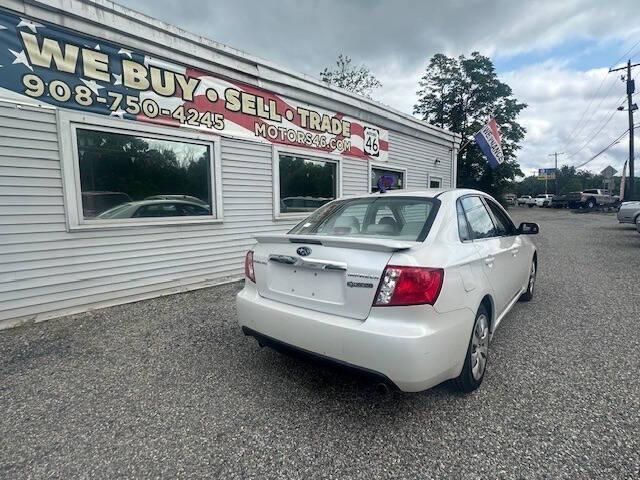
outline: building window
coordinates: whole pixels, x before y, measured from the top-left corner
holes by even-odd
[[[82,203],[83,218],[96,220],[151,217],[171,217],[201,215],[215,215],[213,208],[211,177],[211,146],[172,140],[151,138],[139,135],[78,128],[76,132]]]
[[[338,197],[338,162],[312,157],[284,153],[277,156],[278,160],[279,196],[279,214],[286,215],[297,215],[309,213]]]
[[[396,190],[405,188],[405,181],[406,172],[401,169],[395,169],[373,166],[371,167],[370,182],[370,190],[372,194],[379,191],[381,186],[383,186],[385,190]]]
[[[437,189],[442,188],[442,178],[438,177],[430,177],[429,184],[429,188],[432,189]]]
[[[134,126],[118,120],[96,118],[95,122],[87,123],[92,117],[77,117],[72,112],[61,115],[61,132],[70,132],[69,141],[63,141],[65,184],[67,192],[67,207],[70,228],[93,228],[123,226],[219,221],[221,217],[219,169],[214,161],[216,155],[214,142],[199,134],[190,135],[155,126]],[[83,122],[73,122],[77,118]]]

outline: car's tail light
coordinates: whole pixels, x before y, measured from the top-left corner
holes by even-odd
[[[397,266],[388,265],[384,270],[373,306],[402,306],[424,304],[434,304],[440,294],[444,277],[444,269],[432,268]]]
[[[256,282],[255,277],[254,265],[253,258],[253,251],[248,251],[245,258],[245,276],[250,280],[255,283]]]

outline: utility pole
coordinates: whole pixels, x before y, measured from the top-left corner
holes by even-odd
[[[555,195],[559,195],[558,184],[558,155],[562,155],[565,153],[563,152],[554,152],[554,153],[547,155],[555,157],[555,171],[554,175],[555,183]]]
[[[610,69],[609,73],[626,69],[626,88],[628,107],[629,135],[629,194],[624,196],[628,199],[633,199],[635,195],[635,177],[634,164],[634,125],[633,114],[634,110],[638,108],[637,105],[633,104],[632,98],[635,91],[635,83],[631,75],[631,70],[632,68],[640,65],[640,63],[631,65],[631,60],[629,59],[626,66],[615,69]]]

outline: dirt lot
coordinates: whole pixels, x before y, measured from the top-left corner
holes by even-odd
[[[0,478],[113,478],[118,477],[301,478],[640,478],[640,236],[632,226],[618,226],[614,214],[573,214],[567,211],[515,208],[514,219],[538,221],[539,273],[536,297],[530,304],[518,304],[503,322],[491,345],[488,375],[479,392],[463,397],[446,384],[419,394],[392,393],[381,397],[369,383],[258,348],[254,341],[243,336],[235,323],[234,297],[238,284],[156,299],[0,332]]]

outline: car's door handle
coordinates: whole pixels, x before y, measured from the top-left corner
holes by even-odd
[[[492,267],[495,260],[495,257],[491,256],[489,256],[485,258],[485,263],[490,267]]]
[[[514,257],[517,256],[517,255],[519,251],[519,249],[517,248],[513,248],[512,251],[512,253]]]

